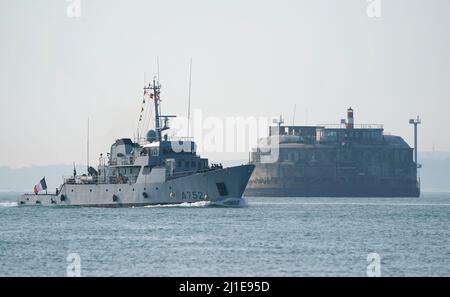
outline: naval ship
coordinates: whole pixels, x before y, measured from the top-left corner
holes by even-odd
[[[225,168],[220,164],[209,164],[208,159],[203,158],[196,153],[197,147],[192,138],[183,137],[179,138],[171,137],[163,133],[169,128],[169,119],[176,116],[161,115],[160,84],[155,78],[148,86],[144,87],[144,101],[152,101],[154,115],[154,130],[147,131],[145,139],[136,141],[126,138],[116,140],[106,157],[100,156],[98,169],[88,166],[87,173],[78,176],[75,169],[73,175],[64,178],[62,185],[53,194],[23,194],[18,199],[18,205],[47,205],[70,206],[115,207],[144,206],[149,205],[189,203],[203,201],[207,201],[214,205],[229,206],[241,206],[243,200],[242,195],[255,166],[251,164]]]
[[[340,124],[336,125],[302,126],[285,126],[281,118],[276,124],[269,127],[269,137],[258,140],[258,147],[251,152],[250,164],[256,165],[245,192],[245,196],[290,197],[418,197],[420,193],[420,182],[417,173],[420,166],[417,162],[417,125],[421,120],[410,120],[410,123],[415,125],[415,149],[411,148],[400,136],[396,136],[385,133],[382,125],[354,125],[354,110],[350,107],[347,111],[347,119],[342,119]]]

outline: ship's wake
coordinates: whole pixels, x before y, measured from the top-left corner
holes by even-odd
[[[212,201],[185,202],[178,204],[165,204],[149,205],[143,207],[147,208],[194,208],[217,207],[228,207],[241,208],[248,207],[247,199],[242,198],[228,198],[226,199],[212,202]]]
[[[248,207],[248,203],[246,199],[244,198],[228,198],[219,201],[211,202],[210,206],[213,207],[225,207],[240,208],[244,208]]]
[[[0,207],[14,207],[18,206],[18,203],[17,202],[7,201],[2,201],[4,202],[0,202]]]
[[[151,205],[143,206],[146,208],[185,208],[206,207],[211,203],[208,201],[197,201],[199,202],[195,202],[189,203],[191,202],[185,202],[178,204],[161,204]]]

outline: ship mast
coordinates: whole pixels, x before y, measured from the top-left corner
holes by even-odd
[[[162,131],[169,129],[169,124],[168,122],[170,118],[176,117],[171,115],[161,115],[160,98],[160,94],[161,84],[154,78],[152,83],[145,87],[144,86],[144,90],[150,93],[150,98],[153,99],[154,103],[155,119],[155,123],[156,141],[162,141]]]

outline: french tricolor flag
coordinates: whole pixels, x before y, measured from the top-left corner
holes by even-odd
[[[45,176],[43,179],[41,179],[39,183],[34,186],[34,193],[37,194],[41,191],[45,190],[47,189],[47,185],[45,180]]]

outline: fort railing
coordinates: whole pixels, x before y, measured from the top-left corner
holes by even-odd
[[[354,124],[353,127],[353,129],[383,129],[383,125],[381,124]],[[326,129],[345,129],[347,125],[343,124],[321,124],[323,125],[318,125],[325,128]]]

